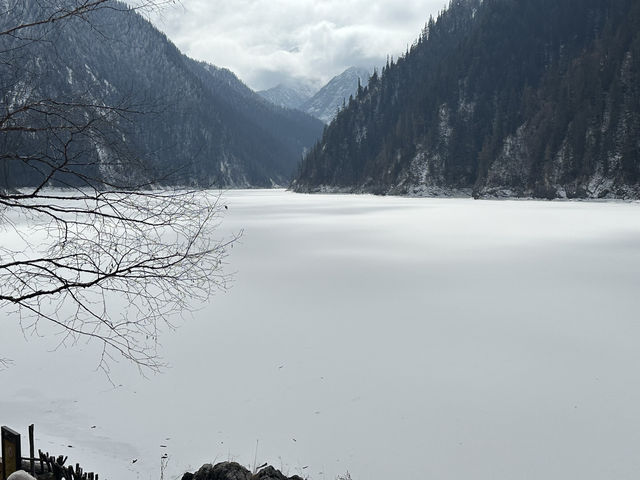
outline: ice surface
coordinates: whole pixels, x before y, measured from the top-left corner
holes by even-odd
[[[233,249],[229,267],[238,273],[232,291],[218,295],[176,331],[163,334],[163,355],[173,365],[165,374],[145,379],[126,363],[115,367],[115,389],[95,369],[97,361],[92,345],[52,352],[55,338],[22,338],[13,315],[3,318],[0,352],[17,363],[0,374],[0,421],[25,433],[28,423],[36,423],[37,448],[65,455],[108,480],[160,479],[160,455],[169,453],[167,479],[205,463],[231,459],[253,465],[257,444],[257,464],[269,462],[289,473],[325,480],[349,470],[355,480],[420,479],[636,479],[640,470],[640,348],[640,204],[392,198],[333,195],[298,195],[281,191],[233,191],[225,194],[229,210],[223,226],[228,233],[244,229],[244,237]]]

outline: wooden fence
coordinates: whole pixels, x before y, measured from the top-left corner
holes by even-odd
[[[18,470],[25,470],[39,480],[99,480],[99,475],[92,472],[85,472],[77,462],[74,466],[66,464],[69,457],[63,456],[55,457],[38,449],[38,458],[35,457],[34,430],[34,425],[29,425],[29,457],[22,456],[21,435],[7,426],[1,426],[1,449],[2,456],[0,460],[0,480],[6,480],[10,474]]]

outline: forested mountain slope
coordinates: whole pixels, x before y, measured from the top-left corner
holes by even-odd
[[[58,161],[64,148],[66,157],[78,158],[88,170],[99,169],[113,176],[143,177],[161,183],[227,187],[240,186],[267,186],[287,184],[305,149],[313,144],[322,132],[322,123],[305,114],[275,107],[250,90],[230,71],[194,61],[181,54],[167,38],[140,15],[115,2],[116,8],[102,8],[85,16],[32,28],[24,35],[5,35],[0,38],[0,101],[5,112],[20,112],[23,105],[46,104],[46,115],[30,110],[30,118],[21,117],[23,122],[49,126],[30,131],[6,130],[0,139],[5,158],[0,173],[0,186],[18,186],[40,182],[45,173],[23,159]],[[0,25],[2,29],[48,16],[48,9],[59,8],[66,1],[4,0]],[[90,118],[100,122],[99,135],[89,135],[75,126],[72,145],[73,155],[68,154],[63,135],[53,134],[51,111],[57,108],[71,125],[88,124]],[[59,171],[50,183],[61,180]],[[118,107],[107,111],[103,106]],[[93,121],[91,131],[98,131]],[[15,122],[19,114],[8,119]]]
[[[396,194],[502,196],[640,198],[640,1],[628,0],[455,0],[436,20],[430,19],[420,37],[402,58],[388,64],[379,77],[376,73],[326,130],[321,141],[307,154],[291,187],[298,191],[341,190]]]

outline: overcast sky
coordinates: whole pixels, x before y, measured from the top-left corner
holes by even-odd
[[[417,38],[430,14],[436,15],[445,6],[445,0],[305,0],[181,0],[180,5],[163,9],[160,15],[153,15],[152,20],[186,55],[230,69],[251,87],[257,90],[269,88],[288,78],[306,79],[318,87],[350,66],[372,67],[383,65],[387,54],[396,56]]]

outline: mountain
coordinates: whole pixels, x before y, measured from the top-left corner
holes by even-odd
[[[297,109],[305,111],[299,107],[308,100],[314,94],[315,90],[313,87],[303,82],[290,81],[292,82],[282,83],[270,89],[257,92],[261,96],[270,102],[278,106],[291,109]]]
[[[348,100],[350,96],[356,94],[359,81],[362,85],[366,85],[371,74],[367,69],[355,67],[351,67],[346,70],[332,79],[312,97],[298,107],[301,110],[321,120],[327,124],[331,122],[344,102]]]
[[[499,196],[557,198],[640,198],[640,1],[631,0],[454,0],[436,21],[431,17],[419,38],[397,62],[390,61],[379,76],[375,74],[326,129],[320,142],[307,154],[291,187],[296,191],[345,190],[387,194]]]
[[[306,114],[274,106],[249,89],[232,72],[188,58],[148,21],[121,3],[109,2],[109,8],[101,8],[84,16],[31,28],[26,35],[3,35],[0,39],[0,102],[4,110],[17,112],[12,121],[22,115],[25,122],[39,122],[48,128],[4,132],[0,141],[9,157],[0,171],[0,184],[16,186],[38,182],[47,174],[33,167],[33,160],[40,163],[60,161],[63,149],[67,157],[81,158],[85,168],[106,172],[113,177],[143,177],[166,183],[225,187],[270,186],[287,184],[304,151],[316,141],[322,131],[322,123]],[[4,11],[0,21],[2,28],[50,16],[53,11],[63,11],[67,2],[77,5],[75,0],[49,2],[22,0]],[[57,119],[74,128],[70,151],[64,136],[51,133],[63,128],[50,124]],[[24,114],[24,106],[42,105],[46,113],[30,108],[28,119]],[[52,180],[64,181],[59,171]]]
[[[325,123],[329,123],[335,116],[337,112],[349,98],[357,92],[359,82],[365,86],[371,73],[364,68],[350,67],[341,74],[336,76],[314,94],[314,88],[302,82],[287,82],[267,90],[260,91],[257,93],[270,102],[281,107],[302,111],[320,120]]]

